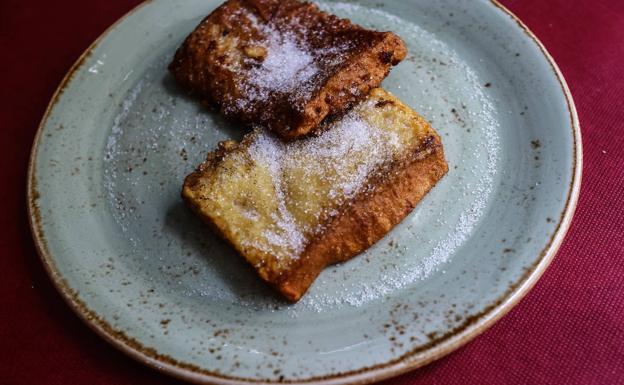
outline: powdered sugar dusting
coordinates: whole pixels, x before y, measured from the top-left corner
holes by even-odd
[[[269,251],[278,257],[297,258],[306,245],[306,237],[320,230],[320,220],[338,214],[336,208],[342,203],[352,198],[366,187],[367,180],[385,163],[397,156],[404,147],[396,133],[369,123],[361,115],[375,103],[369,101],[329,127],[319,135],[308,139],[285,143],[268,131],[259,130],[255,133],[254,140],[247,151],[253,162],[269,170],[275,191],[275,198],[278,203],[278,213],[272,216],[276,228],[264,230],[263,236],[272,246]],[[296,206],[302,202],[289,198],[293,188],[306,190],[321,202],[326,202],[319,209],[312,222],[297,220],[291,211],[302,208]],[[295,173],[303,173],[304,180],[323,179],[324,183],[317,185],[301,185],[302,180],[291,177]]]
[[[247,53],[241,65],[228,68],[237,75],[237,85],[242,95],[231,104],[225,106],[226,111],[233,112],[259,108],[268,100],[274,97],[286,96],[289,103],[295,108],[311,95],[318,85],[318,80],[321,76],[320,67],[326,68],[341,63],[344,59],[344,53],[351,48],[351,43],[346,41],[330,47],[313,47],[302,36],[307,34],[300,29],[307,28],[295,18],[268,22],[258,20],[255,14],[244,8],[238,10],[234,17],[247,19],[253,29],[259,36],[245,43],[245,47],[238,47]]]
[[[276,229],[266,229],[262,234],[270,244],[277,247],[267,251],[275,252],[276,257],[295,257],[303,251],[304,245],[304,235],[299,225],[286,207],[282,174],[282,164],[285,150],[283,145],[278,139],[266,134],[260,134],[250,148],[249,152],[256,163],[264,165],[268,168],[270,174],[273,181],[276,195],[275,198],[278,203],[278,213],[271,216],[276,225]]]
[[[300,43],[296,41],[293,33],[276,34],[273,30],[269,30],[267,42],[267,55],[260,66],[251,70],[248,77],[250,85],[262,89],[281,92],[291,92],[299,85],[307,81],[318,72],[318,68],[314,63],[314,59],[306,47],[300,47]]]
[[[121,109],[118,115],[114,118],[113,125],[111,129],[111,134],[108,138],[106,146],[106,152],[105,159],[107,162],[115,158],[120,149],[119,138],[123,133],[123,124],[130,114],[133,106],[138,97],[142,92],[144,84],[144,80],[140,80],[135,87],[131,89],[128,95],[121,103]],[[115,207],[114,214],[123,231],[127,231],[126,220],[127,212],[123,208],[124,193],[111,188],[107,188],[110,201],[114,203]],[[118,178],[119,170],[114,168],[107,169],[106,177],[107,187],[111,185],[113,180]]]

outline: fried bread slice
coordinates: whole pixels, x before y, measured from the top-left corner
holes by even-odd
[[[276,288],[290,301],[298,301],[326,265],[347,260],[363,251],[380,239],[405,217],[448,170],[440,138],[424,119],[392,95],[381,89],[373,89],[368,98],[339,120],[326,124],[318,135],[285,143],[267,130],[256,130],[246,135],[240,143],[229,141],[220,144],[220,149],[209,154],[206,161],[184,181],[182,195],[189,206],[235,248],[257,271],[261,278]]]
[[[371,88],[377,87],[387,75],[392,65],[398,64],[406,55],[405,45],[399,37],[392,33],[367,30],[344,19],[322,12],[316,5],[296,0],[228,0],[202,21],[177,51],[169,69],[180,84],[207,104],[217,107],[223,114],[247,124],[271,129],[286,140],[299,137],[317,128],[326,117],[341,114],[352,105],[366,97]]]

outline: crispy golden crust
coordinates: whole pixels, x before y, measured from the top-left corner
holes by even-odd
[[[169,68],[171,72],[181,85],[202,100],[204,104],[215,106],[228,117],[249,124],[269,128],[287,140],[300,137],[316,129],[325,118],[340,114],[352,105],[361,100],[386,77],[391,67],[399,63],[406,55],[405,44],[394,33],[366,30],[348,21],[320,11],[315,5],[297,0],[228,0],[205,19],[188,37],[178,50]]]
[[[446,173],[448,169],[441,143],[437,136],[428,151],[424,150],[411,161],[392,169],[391,177],[377,185],[372,193],[363,194],[357,197],[341,215],[333,220],[326,230],[310,243],[296,265],[292,267],[288,273],[282,275],[277,282],[272,283],[289,301],[296,302],[302,297],[321,271],[328,265],[348,260],[365,250],[387,234],[392,228],[403,220],[430,190]]]
[[[292,264],[287,271],[283,271],[278,274],[260,266],[255,266],[261,278],[274,287],[289,301],[296,302],[302,297],[322,270],[329,265],[348,260],[362,252],[382,238],[395,226],[403,220],[446,173],[448,169],[440,139],[436,136],[432,142],[417,152],[410,161],[398,163],[388,174],[393,177],[379,180],[373,191],[356,197],[348,207],[326,227],[325,231],[317,236],[308,246],[296,264]],[[189,193],[202,175],[199,171],[189,175],[185,181],[183,196],[191,208],[216,232],[240,252],[239,244],[222,232],[223,226],[215,224],[213,218],[203,215],[196,199]]]

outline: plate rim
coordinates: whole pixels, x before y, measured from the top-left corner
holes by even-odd
[[[138,341],[113,327],[85,304],[57,269],[54,259],[48,248],[41,222],[41,214],[37,202],[40,195],[37,187],[36,166],[39,146],[44,127],[59,98],[70,83],[76,71],[81,67],[101,41],[120,24],[130,16],[149,4],[152,0],[144,0],[113,23],[81,54],[68,71],[53,94],[38,126],[31,149],[28,166],[26,195],[29,226],[38,256],[53,284],[65,302],[86,325],[109,343],[135,360],[168,375],[197,384],[237,385],[290,383],[295,384],[319,384],[326,385],[365,384],[393,377],[424,366],[454,351],[478,336],[511,310],[533,287],[553,260],[570,227],[577,205],[581,187],[583,159],[581,129],[575,104],[566,81],[557,64],[542,43],[528,27],[514,14],[497,0],[489,0],[490,4],[509,16],[518,26],[537,46],[550,65],[561,87],[566,100],[573,136],[572,177],[568,189],[565,207],[560,216],[554,233],[533,264],[503,295],[461,326],[422,346],[388,362],[348,372],[300,380],[273,381],[260,379],[242,378],[213,373],[195,365],[178,361],[171,357],[161,354],[154,348],[144,346]]]

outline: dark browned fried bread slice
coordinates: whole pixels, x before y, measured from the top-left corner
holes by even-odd
[[[377,87],[387,75],[391,67],[401,61],[406,56],[406,49],[400,38],[393,33],[366,30],[346,20],[320,11],[316,5],[295,0],[228,0],[205,19],[189,36],[177,52],[169,68],[179,83],[208,104],[215,106],[227,116],[251,125],[271,129],[283,138],[290,139],[301,136],[317,128],[326,117],[343,113],[348,107],[365,98],[371,88]]]

